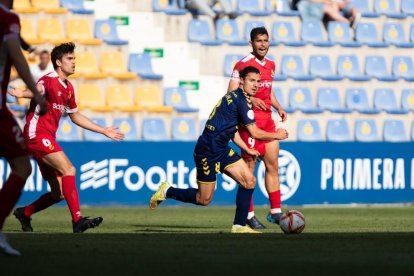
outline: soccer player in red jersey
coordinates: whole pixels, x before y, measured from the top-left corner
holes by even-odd
[[[276,109],[283,122],[287,119],[287,115],[277,100],[272,92],[272,83],[275,72],[275,63],[270,59],[266,57],[269,49],[269,36],[266,28],[262,27],[253,28],[250,34],[251,41],[249,43],[252,47],[252,52],[237,63],[234,68],[229,84],[228,91],[233,91],[238,88],[240,83],[239,74],[240,70],[248,66],[253,66],[259,69],[261,76],[261,83],[258,91],[255,96],[251,98],[254,106],[254,110],[257,126],[262,129],[269,132],[274,132],[276,128],[272,115],[271,107]],[[278,170],[279,140],[270,141],[258,140],[251,137],[244,127],[240,127],[239,132],[241,137],[246,144],[260,153],[265,165],[265,185],[269,196],[270,206],[270,211],[267,217],[268,222],[278,223],[281,213],[281,203],[280,186]],[[262,229],[266,227],[254,215],[253,200],[251,200],[247,223],[252,229]],[[242,156],[248,164],[251,171],[254,172],[256,161],[242,150]]]
[[[74,233],[79,233],[99,225],[102,221],[102,217],[90,218],[81,216],[78,193],[75,182],[75,168],[56,141],[56,133],[62,113],[66,112],[74,123],[81,127],[104,135],[111,139],[118,141],[124,139],[124,134],[118,132],[116,127],[104,127],[97,125],[78,111],[73,87],[68,78],[75,70],[75,57],[74,50],[76,46],[72,43],[64,43],[52,49],[51,58],[55,71],[48,74],[39,79],[37,87],[40,92],[46,99],[49,109],[45,116],[39,117],[35,101],[31,101],[24,130],[24,137],[30,154],[37,160],[43,177],[49,184],[52,191],[43,195],[33,203],[15,210],[14,214],[21,224],[23,231],[33,232],[31,224],[31,215],[65,199],[71,213]],[[32,98],[32,91],[15,89],[9,92],[12,96]]]
[[[10,255],[19,256],[20,252],[11,247],[2,231],[3,225],[7,216],[8,216],[19,198],[24,185],[32,170],[26,146],[23,139],[21,130],[13,116],[6,106],[6,94],[8,83],[10,78],[11,66],[14,65],[17,71],[28,87],[34,91],[35,100],[38,105],[39,115],[43,114],[47,111],[47,106],[45,101],[38,92],[34,81],[31,76],[28,65],[20,49],[20,24],[19,17],[14,13],[9,10],[12,8],[12,1],[6,0],[0,0],[0,138],[0,156],[5,157],[11,168],[11,172],[0,191],[0,252]]]

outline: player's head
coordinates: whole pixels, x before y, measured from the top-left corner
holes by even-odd
[[[71,42],[67,42],[69,43],[64,43],[54,47],[51,53],[51,58],[53,66],[56,71],[60,71],[66,75],[67,76],[68,76],[74,73],[75,69],[75,56],[74,52],[75,48],[75,44]]]
[[[249,42],[252,47],[253,51],[253,53],[260,61],[264,58],[267,53],[269,49],[269,37],[267,29],[264,27],[257,27],[252,29],[250,33],[250,37],[251,41]]]
[[[240,78],[240,83],[242,86],[244,91],[251,96],[254,96],[258,90],[261,79],[260,71],[256,67],[250,66],[248,66],[241,70],[239,74]]]
[[[43,71],[46,68],[50,60],[50,55],[48,51],[46,50],[42,50],[39,54],[39,66]]]

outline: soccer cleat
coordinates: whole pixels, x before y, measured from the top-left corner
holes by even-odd
[[[8,242],[5,235],[4,234],[0,232],[0,252],[2,252],[7,255],[12,256],[21,256],[21,253],[12,247],[11,246]]]
[[[93,228],[100,225],[102,223],[103,219],[102,217],[91,218],[87,217],[82,217],[76,222],[72,222],[73,226],[73,233],[81,233],[85,231],[90,228]]]
[[[253,229],[246,225],[244,226],[239,226],[233,225],[231,231],[231,233],[242,234],[261,234],[261,232]]]
[[[246,222],[249,227],[253,229],[264,229],[266,228],[265,225],[264,225],[258,220],[256,216],[254,216],[250,219],[246,219],[248,220]]]
[[[277,224],[279,224],[279,221],[283,214],[284,213],[280,213],[272,214],[269,212],[269,214],[267,216],[267,220],[272,223]]]
[[[150,199],[149,205],[150,209],[156,209],[160,203],[166,200],[166,192],[171,185],[167,182],[162,182],[155,193],[154,193]]]
[[[24,232],[33,232],[33,229],[31,225],[31,218],[24,215],[24,207],[19,207],[21,208],[16,208],[14,212],[13,213],[16,218],[17,219],[18,219],[21,225],[23,233]]]

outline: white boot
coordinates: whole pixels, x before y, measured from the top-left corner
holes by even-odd
[[[3,234],[5,233],[0,232],[0,252],[2,252],[8,255],[13,256],[21,256],[21,253],[12,247],[11,246],[8,242],[6,236]]]

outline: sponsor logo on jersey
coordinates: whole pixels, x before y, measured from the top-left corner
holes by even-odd
[[[53,109],[57,109],[58,110],[62,112],[60,113],[63,113],[65,109],[65,106],[61,104],[53,103],[52,107]]]
[[[265,81],[261,81],[259,85],[259,87],[262,87],[271,88],[272,84],[272,83],[271,81],[263,80]]]

